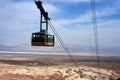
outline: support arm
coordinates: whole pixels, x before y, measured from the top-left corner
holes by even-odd
[[[43,16],[44,16],[45,20],[50,20],[50,18],[48,16],[48,12],[45,12],[45,11],[42,5],[42,1],[38,1],[40,0],[36,1],[35,2],[35,3]]]

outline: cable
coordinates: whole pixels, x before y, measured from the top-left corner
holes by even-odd
[[[99,51],[98,36],[97,26],[96,15],[96,11],[95,0],[91,0],[92,14],[93,23],[94,33],[95,43],[95,47],[97,58],[98,69],[99,71],[100,72],[100,57],[99,54],[100,56]],[[99,74],[98,72],[99,78],[98,79],[100,80],[100,73]]]
[[[60,36],[57,32],[56,30],[50,21],[49,20],[49,25],[52,30],[59,41],[61,45],[67,54],[69,58],[73,64],[79,71],[77,72],[76,73],[80,75],[81,75],[80,69],[79,68],[77,64],[72,57],[72,55],[70,49],[66,46],[64,42]]]
[[[70,50],[67,48],[64,42],[60,36],[57,32],[56,30],[50,21],[49,20],[50,24],[49,25],[52,30],[58,39],[65,51],[68,55],[70,58],[72,62],[74,62],[72,58],[70,57],[72,57],[71,54]]]

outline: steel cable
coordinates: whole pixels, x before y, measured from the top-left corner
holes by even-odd
[[[69,58],[73,64],[76,68],[77,70],[78,68],[78,72],[75,72],[81,76],[81,73],[79,68],[75,60],[74,60],[70,50],[65,44],[61,37],[60,36],[52,24],[50,20],[49,22],[49,25],[51,29],[52,30],[59,41],[61,45],[67,54]]]
[[[91,0],[91,3],[92,13],[93,25],[94,31],[95,45],[95,49],[97,57],[97,62],[98,68],[99,74],[98,72],[99,78],[98,79],[100,80],[100,58],[99,49],[98,36],[97,26],[96,15],[96,9],[95,0]]]

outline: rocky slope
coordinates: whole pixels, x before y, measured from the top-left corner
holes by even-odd
[[[100,69],[98,70],[97,68],[82,66],[77,67],[77,68],[73,66],[64,65],[54,66],[17,66],[11,65],[13,66],[4,65],[4,68],[3,66],[1,67],[0,68],[0,78],[3,78],[9,76],[7,75],[12,76],[13,76],[13,78],[16,76],[21,76],[21,77],[24,76],[22,77],[29,76],[25,78],[30,78],[32,80],[36,80],[38,77],[39,79],[42,78],[41,80],[59,80],[57,79],[62,80],[99,80],[100,77],[100,80],[117,80],[119,77],[120,76],[113,71],[111,70]],[[18,80],[19,80],[19,77],[18,78],[18,79],[17,78],[13,80]],[[50,79],[52,76],[53,78],[54,79]],[[53,77],[55,77],[56,75],[56,78]],[[24,80],[23,78],[22,80]],[[11,78],[12,80],[12,77]]]

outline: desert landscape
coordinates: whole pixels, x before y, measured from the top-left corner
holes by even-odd
[[[98,68],[98,64],[96,58],[88,57],[84,57],[74,56],[72,59],[74,60],[71,62],[71,61],[68,56],[46,55],[36,56],[32,55],[14,54],[0,54],[0,80],[120,80],[120,58],[100,58],[99,66]],[[73,62],[75,63],[71,63]]]

